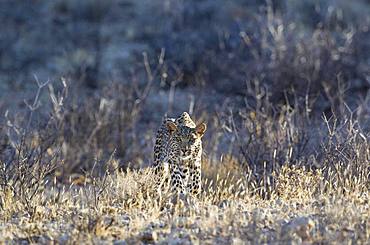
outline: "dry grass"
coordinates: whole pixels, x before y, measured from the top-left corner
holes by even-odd
[[[307,113],[287,106],[279,109],[279,113],[271,113],[275,110],[268,98],[258,100],[256,95],[255,106],[248,106],[236,114],[229,110],[216,118],[203,114],[209,123],[210,131],[205,143],[208,152],[203,158],[203,192],[199,199],[191,199],[174,203],[164,196],[159,196],[153,188],[154,177],[150,168],[125,167],[119,154],[114,151],[105,158],[100,152],[110,148],[107,144],[118,131],[123,138],[132,137],[133,126],[127,126],[123,131],[115,128],[116,116],[131,110],[127,108],[129,96],[125,103],[115,97],[111,98],[110,106],[102,106],[96,109],[83,103],[76,112],[63,104],[66,85],[56,97],[53,86],[49,85],[49,93],[52,103],[52,115],[42,127],[33,124],[41,90],[49,84],[38,84],[40,88],[25,120],[8,116],[8,124],[2,129],[5,137],[3,143],[0,176],[0,242],[10,241],[32,243],[99,243],[117,241],[152,243],[250,243],[254,244],[278,242],[339,243],[367,243],[370,238],[369,172],[370,152],[369,135],[364,131],[352,113],[330,118],[323,117],[320,123],[315,124],[318,137],[310,137]],[[76,160],[82,161],[81,154],[94,154],[84,161],[91,165],[81,165],[79,171],[74,171]],[[121,125],[133,125],[137,118],[131,114],[127,114]],[[217,154],[225,143],[228,147],[221,156]],[[137,144],[128,149],[139,152]],[[95,115],[100,121],[92,120]],[[140,107],[133,107],[139,113]]]
[[[252,243],[281,242],[293,241],[298,242],[330,242],[349,243],[354,241],[365,244],[370,238],[369,191],[354,191],[344,194],[333,188],[326,188],[328,184],[320,172],[316,173],[295,167],[284,167],[277,177],[276,195],[269,199],[263,199],[251,190],[247,191],[242,187],[243,180],[232,183],[238,187],[232,187],[226,183],[229,179],[220,179],[210,188],[206,188],[200,200],[196,200],[191,206],[177,206],[173,214],[161,209],[157,200],[147,194],[152,180],[151,171],[115,171],[101,178],[93,179],[91,184],[86,183],[80,186],[50,183],[47,189],[34,200],[35,210],[32,214],[25,212],[24,207],[11,192],[1,192],[2,207],[0,232],[2,241],[12,240],[18,242],[24,241],[28,242],[47,243],[53,241],[60,243],[97,242],[123,240],[127,242],[162,243],[172,242],[187,243],[218,243],[222,242],[231,243],[241,241]]]
[[[74,1],[4,4],[4,30],[0,35],[4,45],[0,46],[0,115],[0,142],[0,243],[72,243],[99,243],[134,244],[138,243],[187,244],[263,244],[312,244],[370,244],[370,129],[369,54],[370,32],[369,5],[363,0],[354,2],[344,1],[216,1],[130,1],[113,0],[105,2],[90,0],[83,3]],[[203,192],[198,199],[174,200],[153,190],[155,178],[150,167],[155,132],[166,111],[171,117],[185,110],[198,120],[207,122],[202,167]],[[32,85],[28,81],[31,73],[41,73],[40,77],[67,77],[59,81],[43,83],[37,80],[35,96],[29,101]],[[24,30],[23,35],[14,35],[20,24]]]

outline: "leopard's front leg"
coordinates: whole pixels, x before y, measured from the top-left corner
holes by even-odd
[[[201,165],[200,161],[197,161],[190,167],[189,180],[187,187],[189,191],[192,195],[197,196],[201,193]]]
[[[179,164],[171,164],[171,191],[172,193],[181,194],[186,194],[185,181],[185,177],[178,165]]]
[[[167,187],[169,176],[169,169],[168,162],[166,161],[160,164],[156,165],[154,169],[155,174],[156,178],[155,184],[155,188],[160,194],[165,191],[165,187]]]

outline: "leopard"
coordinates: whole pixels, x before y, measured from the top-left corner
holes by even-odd
[[[197,197],[201,192],[201,161],[203,151],[202,146],[202,139],[207,128],[206,123],[195,124],[187,112],[183,112],[178,118],[165,118],[157,132],[154,148],[154,172],[157,177],[156,186],[159,192],[163,190],[167,190],[171,193],[186,195],[189,194]]]

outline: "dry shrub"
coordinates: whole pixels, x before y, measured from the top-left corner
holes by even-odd
[[[161,204],[162,198],[155,188],[155,183],[156,177],[152,168],[148,168],[137,170],[128,168],[124,171],[116,168],[114,171],[107,171],[104,175],[96,177],[91,177],[91,183],[86,183],[82,186],[80,186],[89,205],[96,210],[104,210],[109,212],[110,209],[118,209],[127,212],[140,212],[140,210],[144,210],[159,209]],[[115,160],[112,161],[114,165]]]
[[[294,165],[290,166],[284,165],[276,177],[275,183],[276,183],[275,191],[278,197],[286,201],[295,200],[311,200],[319,193],[319,189],[321,186],[323,178],[322,173],[318,171],[307,170],[304,166],[300,167]]]
[[[230,175],[235,177],[236,179],[240,178],[244,175],[242,167],[237,159],[231,155],[223,155],[219,161],[212,161],[204,156],[202,163],[202,176],[210,180],[216,180],[217,177],[224,179],[229,177]]]
[[[15,212],[19,209],[24,209],[32,216],[35,212],[36,207],[45,201],[44,191],[55,172],[59,180],[66,180],[71,177],[70,183],[77,184],[93,184],[91,192],[94,196],[94,205],[98,206],[98,197],[101,193],[100,189],[105,189],[105,184],[100,185],[95,176],[106,177],[107,171],[123,167],[119,159],[128,162],[133,159],[136,163],[143,158],[140,145],[137,124],[142,104],[147,94],[133,85],[114,84],[104,89],[100,97],[69,97],[68,82],[64,80],[60,89],[49,82],[41,83],[37,80],[38,88],[34,99],[31,104],[26,103],[29,109],[14,115],[10,113],[6,114],[7,124],[2,126],[1,131],[2,144],[1,149],[0,188],[0,205],[3,210],[11,209]],[[39,108],[45,108],[45,104],[49,106],[47,115]],[[48,86],[49,101],[45,100],[45,91]],[[85,173],[74,179],[73,173]],[[110,163],[113,159],[117,159],[114,166]],[[20,203],[19,207],[10,203]],[[146,92],[150,87],[144,87]]]
[[[249,194],[249,188],[251,188],[251,184],[249,176],[250,173],[246,172],[240,164],[237,159],[230,155],[226,155],[218,162],[211,162],[207,159],[204,159],[202,163],[202,172],[203,184],[202,182],[203,189],[204,199],[214,204],[219,204],[226,200],[233,200],[242,198]]]
[[[268,8],[266,17],[259,20],[257,25],[261,27],[257,30],[257,34],[248,31],[242,32],[242,37],[246,46],[254,59],[248,65],[256,69],[250,69],[249,76],[259,78],[271,90],[272,96],[274,102],[285,101],[285,92],[292,96],[297,96],[304,99],[308,91],[310,97],[314,98],[320,94],[325,97],[324,104],[317,106],[322,106],[329,102],[338,102],[336,96],[341,95],[337,93],[338,87],[337,78],[338,74],[342,74],[347,87],[353,86],[352,81],[354,78],[363,79],[366,71],[356,69],[359,63],[365,62],[356,56],[356,49],[359,45],[357,40],[362,34],[361,30],[345,29],[340,29],[337,33],[329,28],[325,22],[318,26],[311,32],[303,33],[295,23],[291,23],[273,12],[270,8]],[[329,101],[334,97],[337,101]]]
[[[353,118],[353,114],[350,110],[347,115],[343,115],[342,120],[339,120],[336,116],[329,119],[325,118],[325,123],[328,131],[326,137],[321,146],[322,150],[318,158],[319,163],[322,167],[325,178],[327,180],[326,185],[327,191],[333,191],[339,194],[350,194],[351,192],[362,193],[370,190],[370,153],[369,134],[364,131],[358,121]]]
[[[236,2],[226,7],[234,19],[225,21],[225,26],[209,25],[221,10],[216,4],[205,1],[183,3],[170,1],[169,6],[176,6],[174,13],[167,7],[166,20],[163,29],[168,34],[161,37],[167,42],[158,59],[159,65],[153,69],[145,53],[143,67],[147,73],[134,74],[134,81],[110,84],[100,90],[88,90],[89,95],[82,93],[83,84],[69,89],[68,82],[62,80],[62,85],[38,83],[37,95],[27,111],[6,114],[6,124],[0,126],[0,241],[10,239],[19,242],[37,242],[78,243],[90,241],[101,242],[124,239],[130,243],[159,243],[208,241],[212,237],[211,243],[237,243],[243,241],[254,243],[292,242],[299,243],[306,242],[329,243],[333,241],[366,243],[369,239],[370,147],[369,143],[368,98],[363,99],[363,105],[354,110],[355,102],[344,103],[359,90],[361,95],[367,91],[367,59],[368,23],[351,25],[337,24],[335,20],[317,21],[310,31],[279,14],[279,8],[269,0],[256,14]],[[175,95],[175,86],[193,84],[204,86],[206,93],[217,90],[211,103],[225,98],[227,94],[237,95],[222,105],[200,106],[211,110],[202,114],[210,127],[204,144],[206,153],[202,165],[203,192],[199,199],[194,199],[189,212],[180,204],[172,214],[164,205],[168,200],[154,189],[155,177],[151,168],[136,170],[151,160],[150,121],[163,115],[152,115],[145,102],[153,82],[158,82],[158,89],[166,88],[165,83],[171,84],[170,94]],[[98,24],[89,32],[80,34],[85,37],[90,33],[92,38],[77,38],[76,46],[80,47],[87,39],[97,55],[91,63],[71,63],[71,73],[91,88],[100,88],[101,33],[99,29],[111,3],[102,4],[92,0],[81,4],[58,2],[55,10],[77,20],[87,19]],[[137,4],[125,1],[122,5],[133,6]],[[237,20],[237,28],[228,27]],[[196,16],[205,9],[208,14]],[[323,120],[316,117],[324,111]],[[163,5],[153,3],[159,10]],[[42,93],[48,87],[49,94]],[[14,69],[17,73],[22,64]],[[239,105],[244,98],[245,106]],[[86,5],[86,10],[79,9]]]
[[[155,208],[157,209],[161,208],[160,205],[160,195],[155,188],[156,177],[153,169],[148,168],[138,171],[131,171],[129,170],[118,178],[123,178],[126,188],[123,193],[124,203],[128,210],[135,208],[139,210],[146,210]],[[127,188],[126,184],[129,184],[130,188]],[[129,182],[125,181],[129,180]]]
[[[12,118],[6,113],[7,124],[1,132],[1,137],[5,137],[6,139],[2,148],[2,152],[0,160],[0,206],[2,210],[10,211],[10,215],[14,212],[22,210],[26,211],[31,217],[35,214],[37,206],[45,200],[43,193],[51,176],[62,161],[59,150],[53,151],[57,146],[56,136],[54,131],[56,124],[55,120],[50,120],[40,125],[32,126],[36,111],[39,105],[39,97],[44,87],[48,86],[48,82],[44,83],[37,82],[38,88],[32,104],[27,104],[28,108],[27,117],[21,119],[17,117]]]
[[[23,112],[14,115],[9,115],[8,123],[2,131],[9,140],[13,141],[14,136],[22,132],[22,137],[17,136],[19,142],[5,142],[6,146],[15,149],[17,144],[19,145],[22,139],[29,147],[41,147],[44,153],[47,149],[50,154],[59,153],[64,161],[63,167],[58,169],[58,175],[63,178],[75,173],[80,173],[91,170],[99,162],[106,161],[114,151],[116,159],[120,159],[126,163],[130,162],[139,163],[148,162],[141,151],[147,142],[140,141],[140,137],[145,135],[146,131],[141,129],[137,123],[140,117],[141,109],[150,87],[138,88],[133,82],[129,85],[114,83],[104,88],[99,96],[88,96],[84,94],[75,95],[73,88],[69,88],[67,80],[62,79],[62,85],[47,83],[43,87],[48,86],[48,95],[44,91],[38,90],[31,112]],[[95,168],[95,171],[104,173],[104,169]],[[44,102],[43,111],[38,108]],[[25,117],[28,113],[32,113],[31,118]],[[47,95],[51,100],[45,100]],[[12,128],[6,131],[5,128]]]
[[[366,81],[368,74],[368,55],[361,51],[368,49],[369,31],[369,22],[363,13],[357,15],[340,9],[345,5],[339,1],[323,2],[304,1],[297,3],[286,1],[249,2],[240,1],[224,4],[221,11],[218,1],[195,1],[180,3],[170,1],[166,7],[154,8],[153,14],[145,17],[149,18],[158,14],[166,19],[165,24],[158,28],[157,23],[153,21],[146,22],[154,29],[153,39],[158,49],[165,47],[167,58],[175,64],[168,66],[169,81],[178,80],[186,85],[197,85],[215,89],[224,95],[245,95],[244,90],[245,79],[257,79],[269,89],[273,103],[285,102],[286,96],[297,97],[304,103],[305,96],[320,101],[314,106],[320,110],[328,109],[339,101],[338,87],[342,86],[360,93],[369,87]],[[340,73],[344,82],[341,86],[336,80]],[[311,17],[299,20],[302,15]],[[344,11],[346,18],[345,23],[342,15]],[[172,11],[167,10],[170,5]]]
[[[68,175],[72,173],[91,169],[96,159],[105,160],[115,151],[115,157],[122,159],[126,162],[143,162],[141,154],[138,150],[141,148],[137,125],[140,115],[143,99],[133,85],[114,84],[105,87],[99,97],[89,97],[85,98],[81,101],[74,102],[74,98],[70,98],[64,107],[63,112],[58,119],[61,126],[59,133],[59,140],[62,144],[62,152],[65,159],[65,166],[63,174]]]
[[[227,112],[223,113],[221,119],[224,132],[229,139],[227,143],[231,145],[232,155],[237,157],[239,163],[243,168],[249,184],[256,194],[264,198],[269,197],[275,187],[274,178],[272,173],[278,173],[282,165],[289,165],[296,164],[309,156],[310,150],[308,147],[310,139],[309,134],[310,128],[312,124],[309,118],[309,104],[304,112],[300,111],[298,105],[294,100],[292,106],[288,101],[282,105],[275,105],[271,100],[271,95],[267,89],[256,80],[252,83],[247,83],[247,96],[245,100],[245,107],[235,111],[231,109]]]
[[[310,196],[314,193],[321,175],[324,179],[319,189],[320,193],[324,192],[333,191],[340,193],[348,193],[352,191],[363,192],[369,189],[369,148],[367,128],[367,121],[358,121],[356,111],[367,111],[367,104],[360,104],[354,112],[346,103],[340,104],[342,109],[337,112],[333,109],[330,120],[323,113],[323,119],[316,119],[315,115],[311,114],[311,105],[308,101],[304,106],[296,100],[291,101],[287,99],[285,104],[274,104],[268,90],[255,79],[254,83],[247,83],[246,107],[235,112],[231,109],[226,113],[222,114],[221,119],[225,134],[229,137],[229,144],[233,146],[232,156],[239,156],[237,161],[242,167],[244,175],[252,187],[248,190],[255,190],[257,194],[263,198],[271,198],[271,194],[277,191],[280,196],[285,196],[282,178],[298,178],[307,174],[307,178],[302,180],[294,185],[292,181],[291,189],[286,187],[287,196],[291,195],[292,190],[298,189],[312,181],[312,189],[295,194],[301,197],[306,195]],[[292,167],[296,164],[299,168]],[[343,96],[344,92],[338,92]]]
[[[274,105],[271,99],[271,95],[268,90],[263,87],[256,80],[253,85],[251,83],[247,89],[248,96],[254,96],[246,101],[246,106],[238,112],[238,118],[234,120],[232,113],[229,117],[229,123],[230,127],[235,133],[235,140],[244,162],[253,168],[260,169],[265,163],[268,169],[276,169],[281,165],[285,163],[291,163],[300,158],[305,154],[307,144],[309,139],[307,133],[310,121],[306,114],[300,111],[297,104],[292,104],[288,101],[282,105]]]

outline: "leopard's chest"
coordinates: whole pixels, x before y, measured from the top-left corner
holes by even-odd
[[[183,179],[184,180],[184,184],[187,185],[191,178],[192,172],[194,168],[195,163],[195,159],[193,158],[185,160],[180,160],[178,165]]]

